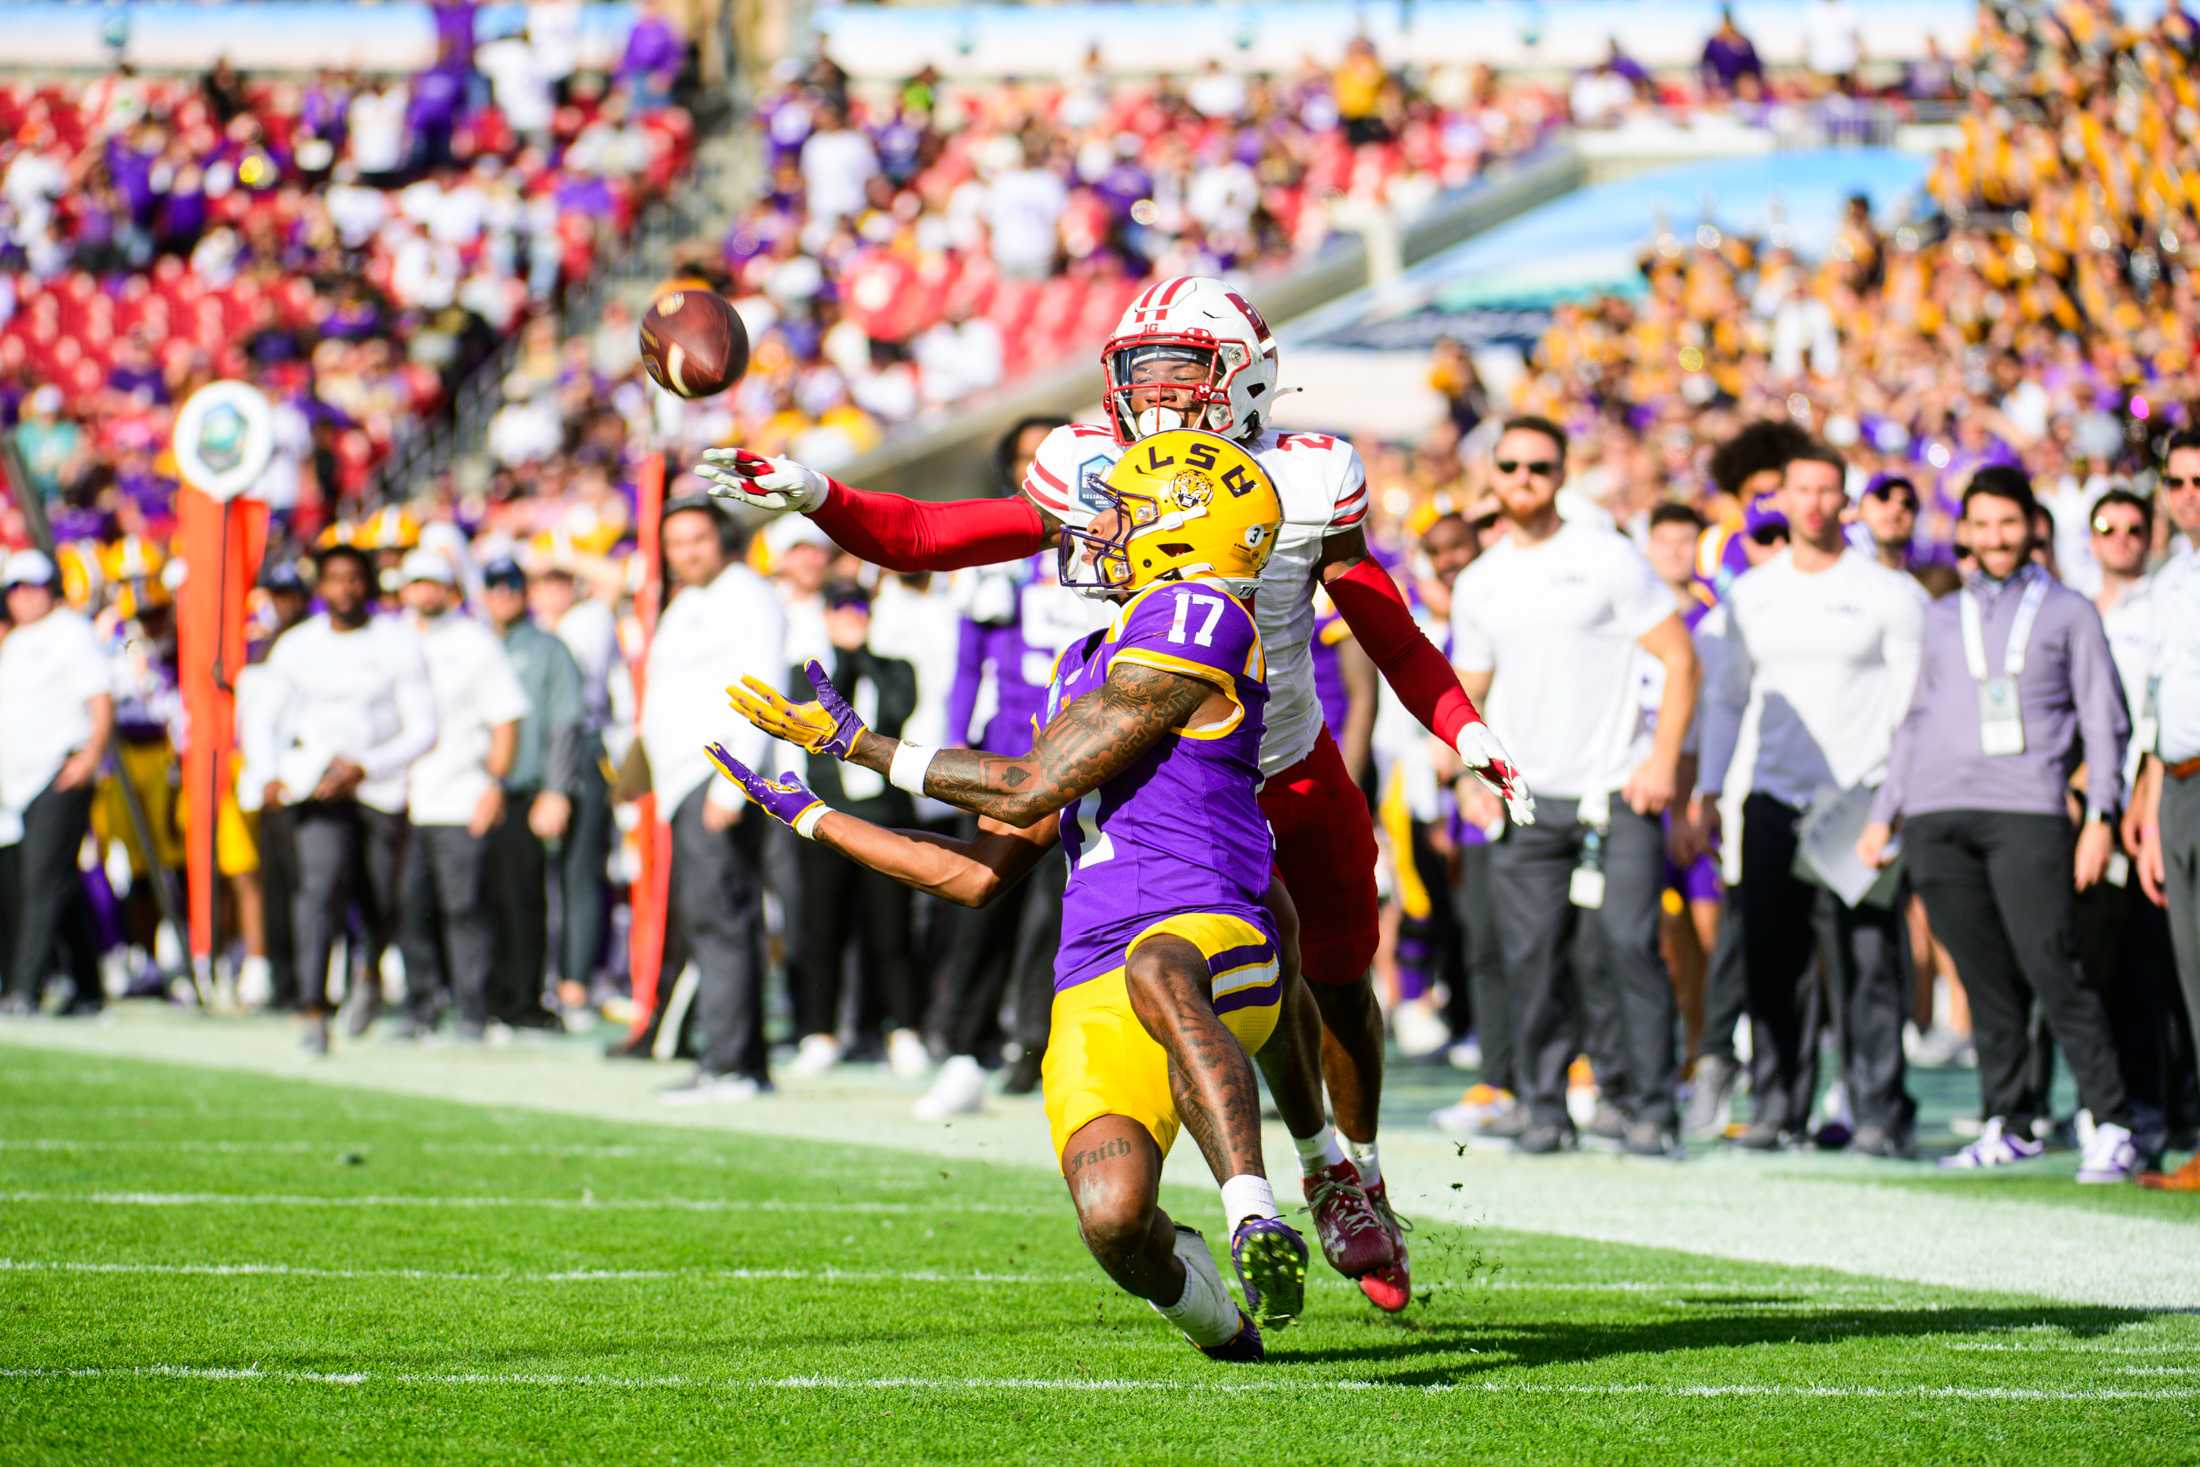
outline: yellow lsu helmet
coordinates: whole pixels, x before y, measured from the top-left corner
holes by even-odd
[[[65,602],[75,610],[88,613],[96,609],[105,589],[106,580],[104,551],[98,543],[87,539],[61,543],[57,548],[55,558]]]
[[[148,607],[162,607],[170,604],[171,597],[162,575],[170,559],[157,543],[143,536],[125,535],[107,547],[103,554],[106,579],[115,590],[112,603],[123,618],[132,618]]]
[[[1238,597],[1251,596],[1272,553],[1283,516],[1280,497],[1268,472],[1238,442],[1204,430],[1178,429],[1143,438],[1126,450],[1105,475],[1088,477],[1079,498],[1098,509],[1084,528],[1064,525],[1059,552],[1060,583],[1095,597],[1123,596],[1164,580],[1213,580]]]
[[[391,551],[408,551],[419,546],[421,529],[418,519],[408,511],[395,506],[385,506],[375,512],[361,524],[355,536],[355,543],[363,548]]]

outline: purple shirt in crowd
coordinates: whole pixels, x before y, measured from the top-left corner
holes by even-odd
[[[2051,583],[2036,615],[2017,685],[2025,748],[2016,755],[1986,755],[1982,749],[1980,687],[1969,666],[1962,628],[1961,595],[1943,596],[1926,609],[1919,678],[1909,710],[1895,733],[1886,780],[1873,803],[1872,819],[1881,822],[1951,809],[2062,815],[2070,777],[2081,763],[2086,764],[2088,813],[2113,813],[2121,805],[2123,761],[2131,722],[2100,615],[2084,595]],[[1978,598],[1985,665],[1989,677],[2003,677],[2008,639],[2027,585],[2043,571],[2030,565],[2004,583],[1974,574],[1965,589]]]

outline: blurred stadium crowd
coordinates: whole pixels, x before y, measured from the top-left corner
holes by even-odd
[[[7,558],[11,629],[0,643],[0,914],[9,1007],[91,1011],[124,992],[165,992],[180,960],[160,896],[182,864],[173,601],[172,409],[203,381],[242,376],[277,403],[276,544],[254,598],[255,666],[239,683],[244,765],[218,824],[233,1000],[298,1008],[360,1035],[390,1000],[407,1035],[630,1020],[626,1052],[697,1054],[704,1075],[765,1082],[768,992],[804,1073],[875,1055],[911,1079],[937,1071],[922,1114],[976,1107],[998,1058],[1013,1090],[1035,1085],[1052,917],[1043,879],[1008,913],[954,914],[770,838],[693,756],[728,727],[716,690],[744,670],[782,683],[811,655],[875,699],[872,726],[951,743],[1006,736],[1039,666],[1092,622],[1040,566],[900,577],[854,561],[798,516],[751,536],[671,486],[664,618],[644,654],[634,522],[643,459],[733,442],[834,470],[905,424],[1091,348],[1157,274],[1282,272],[1378,212],[1400,220],[1562,130],[1712,113],[1770,126],[1782,110],[1958,101],[1960,138],[1932,171],[1929,210],[1888,228],[1859,200],[1826,258],[1704,228],[1648,244],[1644,294],[1561,304],[1517,384],[1494,394],[1451,341],[1429,365],[1449,419],[1419,443],[1367,444],[1370,542],[1445,636],[1453,581],[1504,534],[1494,448],[1510,414],[1539,413],[1563,435],[1563,514],[1628,535],[1702,635],[1738,575],[1777,552],[1789,530],[1771,489],[1808,441],[1841,458],[1856,549],[1945,597],[1977,566],[1959,535],[1964,492],[1982,467],[2022,467],[2038,494],[2040,563],[2107,614],[2200,534],[2156,488],[2172,433],[2197,427],[2192,260],[2200,245],[2200,32],[2180,10],[2128,27],[2105,2],[1982,7],[1970,48],[1866,89],[1860,41],[1828,0],[1804,72],[1772,77],[1730,18],[1709,36],[1696,74],[1655,78],[1622,54],[1566,82],[1419,72],[1361,42],[1330,66],[1123,84],[1091,64],[1062,84],[950,85],[931,72],[867,93],[826,60],[773,72],[755,107],[765,181],[722,238],[691,246],[680,268],[735,298],[755,344],[749,376],[721,399],[680,403],[646,385],[625,307],[570,325],[559,310],[693,158],[688,47],[652,9],[608,75],[578,69],[553,4],[513,35],[454,30],[422,74],[259,81],[219,64],[200,78],[0,84],[0,428],[58,546]],[[1516,1136],[1529,1119],[1491,1045],[1492,994],[1504,987],[1486,844],[1502,827],[1448,771],[1332,619],[1320,662],[1332,730],[1382,817],[1388,914],[1379,970],[1399,1048],[1482,1072],[1440,1126]],[[1679,811],[1662,955],[1685,1013],[1693,1136],[1722,1134],[1758,1016],[1729,892],[1741,861]],[[2097,991],[2151,963],[2150,1008],[2110,1014],[2137,1163],[2192,1144],[2200,1102],[2158,908],[2122,898],[2085,960]],[[1961,969],[1924,909],[1902,897],[1903,1025],[1837,1035],[1931,1063],[1978,1062]],[[376,467],[504,340],[516,340],[475,479],[444,472],[383,499]],[[637,1010],[627,980],[645,832],[632,798],[652,784],[671,838],[673,924],[655,1003]],[[1625,1123],[1596,1085],[1620,1046],[1592,1031],[1573,1074],[1572,1125],[1606,1135]],[[951,813],[843,774],[835,803],[896,823],[949,823]],[[1773,1141],[1851,1138],[1850,1072]],[[1043,424],[1022,424],[999,445],[999,482],[943,490],[1012,493]],[[27,730],[15,699],[63,686],[70,718]],[[2022,1066],[2037,1081],[2065,1034],[2026,1020]],[[387,706],[357,707],[355,654],[389,689]],[[348,717],[377,725],[371,760],[329,727]],[[2117,645],[2132,724],[2145,703]]]

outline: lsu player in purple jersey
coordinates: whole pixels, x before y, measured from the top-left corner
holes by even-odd
[[[1268,692],[1263,645],[1250,606],[1284,518],[1276,485],[1254,457],[1228,438],[1188,428],[1154,435],[1117,460],[1091,490],[1102,501],[1089,526],[1065,530],[1058,553],[1061,583],[1118,603],[1113,622],[1065,649],[1055,663],[1034,744],[1023,756],[918,746],[871,733],[812,662],[816,702],[791,706],[760,682],[729,690],[739,711],[763,730],[811,751],[843,758],[982,817],[975,839],[890,831],[828,808],[789,774],[765,780],[713,745],[711,756],[753,801],[797,831],[897,880],[968,905],[981,905],[1028,872],[1058,838],[1070,862],[1042,1083],[1051,1136],[1088,1247],[1107,1273],[1217,1359],[1261,1359],[1260,1326],[1281,1327],[1302,1307],[1307,1245],[1280,1217],[1261,1156],[1259,1103],[1251,1055],[1282,1049],[1304,1055],[1300,1085],[1313,1094],[1311,1000],[1302,1029],[1282,1016],[1299,983],[1272,912],[1273,841],[1257,795]],[[1181,1125],[1190,1129],[1222,1189],[1232,1257],[1250,1315],[1229,1297],[1203,1238],[1158,1208],[1162,1162]]]
[[[1277,431],[1272,421],[1280,393],[1278,347],[1262,313],[1219,277],[1158,278],[1133,300],[1102,349],[1102,421],[1063,425],[1040,442],[1019,496],[1009,500],[918,501],[848,485],[798,463],[733,447],[707,451],[696,470],[713,495],[768,513],[805,513],[843,549],[886,568],[946,570],[1019,558],[1082,534],[1105,505],[1090,489],[1154,435],[1194,428],[1222,434],[1257,462],[1277,489],[1283,517],[1256,609],[1262,639],[1276,669],[1261,756],[1263,812],[1275,837],[1277,874],[1304,914],[1301,967],[1324,1029],[1322,1069],[1336,1123],[1300,1140],[1301,1183],[1328,1261],[1382,1310],[1401,1312],[1413,1300],[1405,1224],[1392,1209],[1377,1146],[1384,1061],[1384,1020],[1368,976],[1378,942],[1377,849],[1365,799],[1323,723],[1310,651],[1316,587],[1326,590],[1359,645],[1409,711],[1505,800],[1516,824],[1533,820],[1533,802],[1519,771],[1466,695],[1453,668],[1420,631],[1394,580],[1371,555],[1362,533],[1371,498],[1363,463],[1350,442],[1325,433]]]

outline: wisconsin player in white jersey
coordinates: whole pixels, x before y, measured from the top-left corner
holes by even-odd
[[[1118,459],[1160,433],[1188,427],[1218,432],[1243,444],[1272,478],[1283,501],[1284,522],[1254,607],[1269,666],[1269,718],[1261,750],[1262,808],[1275,834],[1277,870],[1301,913],[1300,960],[1325,1026],[1323,1076],[1349,1159],[1328,1127],[1299,1143],[1306,1191],[1327,1256],[1383,1310],[1401,1311],[1411,1299],[1406,1241],[1389,1202],[1376,1145],[1385,1028],[1367,973],[1377,942],[1376,848],[1369,813],[1320,717],[1310,651],[1314,591],[1322,587],[1405,705],[1505,800],[1516,822],[1532,821],[1532,801],[1516,767],[1480,718],[1442,654],[1425,639],[1390,576],[1368,556],[1361,528],[1369,500],[1364,467],[1351,444],[1328,434],[1279,432],[1267,426],[1276,397],[1278,353],[1261,313],[1220,279],[1180,277],[1157,282],[1135,299],[1103,348],[1103,421],[1057,428],[1042,443],[1019,499],[927,502],[853,488],[797,463],[732,448],[709,451],[697,469],[717,496],[764,510],[808,513],[843,549],[894,570],[951,569],[1026,556],[1057,541],[1064,526],[1084,532],[1103,502],[1095,488]],[[1359,1231],[1370,1207],[1388,1236],[1390,1257],[1370,1270]]]

